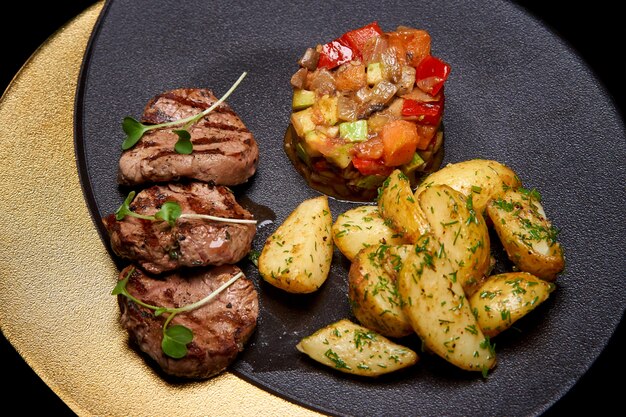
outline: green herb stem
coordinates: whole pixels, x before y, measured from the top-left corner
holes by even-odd
[[[194,310],[203,306],[211,301],[223,291],[231,285],[238,279],[243,276],[243,272],[239,272],[226,282],[214,291],[204,298],[196,302],[177,308],[167,308],[151,306],[141,302],[138,303],[145,307],[157,310],[154,315],[159,315],[167,312],[169,315],[163,325],[163,332],[165,336],[169,324],[178,313],[181,313]]]
[[[134,212],[130,211],[126,213],[125,214],[125,215],[146,220],[152,220],[152,221],[156,220],[155,216],[151,215],[144,215]]]
[[[157,315],[165,313],[176,314],[183,312],[190,311],[200,307],[209,302],[231,285],[238,279],[243,276],[243,272],[238,273],[210,294],[204,298],[191,304],[176,308],[172,307],[161,307],[148,304],[138,299],[129,293],[126,288],[126,285],[130,277],[134,273],[135,269],[133,266],[129,271],[125,278],[118,285],[113,292],[113,295],[121,294],[128,298],[132,301],[148,309],[155,310]]]
[[[189,116],[185,118],[153,125],[146,125],[138,121],[131,117],[127,117],[123,119],[122,127],[127,136],[122,145],[122,150],[127,150],[133,147],[141,138],[145,133],[151,130],[167,127],[183,125],[181,129],[173,131],[180,137],[175,146],[176,152],[183,154],[191,154],[193,147],[190,134],[188,130],[193,124],[212,111],[225,101],[234,91],[247,75],[245,70],[237,80],[224,95],[209,107],[196,115]]]
[[[251,224],[255,224],[258,222],[253,219],[247,219],[227,218],[209,215],[193,213],[183,213],[180,205],[176,202],[167,202],[162,205],[160,210],[153,215],[145,215],[137,213],[131,210],[130,206],[135,196],[135,192],[131,191],[123,203],[115,213],[116,219],[119,221],[123,220],[126,216],[130,216],[151,221],[167,221],[172,227],[179,218],[200,219],[209,220],[230,223]]]
[[[198,308],[206,304],[212,300],[223,291],[231,285],[238,279],[243,276],[243,272],[239,272],[206,297],[196,302],[177,308],[169,308],[164,312],[175,314],[179,313],[193,310]]]
[[[148,304],[131,295],[125,287],[136,268],[132,267],[124,278],[118,282],[111,294],[124,296],[139,305],[154,311],[154,315],[157,316],[167,313],[168,315],[163,325],[163,337],[161,345],[164,353],[169,356],[179,360],[187,354],[187,344],[193,340],[193,332],[185,326],[180,325],[176,325],[169,327],[170,323],[177,314],[193,310],[201,307],[211,301],[243,275],[243,271],[236,274],[214,291],[199,301],[180,307],[175,308],[167,307],[161,307]]]
[[[128,298],[135,303],[144,307],[152,310],[156,310],[160,309],[160,307],[151,305],[144,302],[129,294],[125,288],[124,289],[120,294],[121,294]],[[133,273],[135,269],[133,268],[132,268],[127,276],[125,280],[127,281],[129,276]]]
[[[210,220],[224,222],[232,223],[249,224],[256,224],[258,220],[249,219],[245,219],[227,218],[209,215],[200,214],[192,213],[182,213],[179,218],[200,219]]]
[[[247,76],[247,72],[245,70],[238,79],[225,94],[212,105],[197,115],[188,117],[174,122],[169,122],[172,124],[181,124],[185,123],[184,129],[186,130],[194,123],[215,109],[229,97],[243,80]]]

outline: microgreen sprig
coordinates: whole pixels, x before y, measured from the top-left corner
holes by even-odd
[[[183,125],[181,129],[172,130],[179,137],[175,147],[175,151],[180,154],[191,154],[193,150],[193,146],[189,129],[192,125],[212,111],[228,98],[246,76],[248,72],[243,72],[239,78],[223,96],[212,105],[198,114],[181,119],[154,125],[146,125],[129,116],[125,117],[122,122],[122,129],[127,135],[122,144],[122,149],[127,150],[133,147],[141,138],[148,131],[160,128],[181,125]]]
[[[169,326],[170,323],[177,314],[187,312],[199,308],[213,300],[217,296],[224,290],[234,283],[238,279],[243,276],[243,272],[239,272],[206,297],[196,302],[180,307],[175,308],[156,306],[148,304],[138,299],[129,293],[126,287],[130,277],[134,272],[136,268],[132,267],[124,278],[117,283],[111,294],[124,296],[139,305],[154,311],[154,316],[168,315],[163,325],[163,337],[161,345],[163,352],[172,358],[179,359],[187,355],[187,346],[193,339],[193,334],[192,330],[183,325],[175,325]]]
[[[142,215],[131,210],[130,206],[136,194],[135,191],[131,191],[122,204],[115,213],[116,220],[121,221],[127,216],[153,221],[166,221],[170,226],[174,226],[177,220],[181,218],[211,220],[229,223],[256,224],[257,220],[249,219],[227,218],[209,215],[193,213],[183,213],[179,204],[175,202],[165,202],[161,207],[159,211],[153,215]]]

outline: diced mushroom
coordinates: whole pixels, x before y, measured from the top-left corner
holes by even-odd
[[[293,87],[297,89],[301,89],[305,88],[305,87],[308,71],[306,68],[300,68],[291,78],[290,82]]]
[[[311,48],[307,48],[302,58],[297,62],[300,66],[309,70],[314,71],[317,67],[318,62],[319,58],[319,53],[315,49]]]

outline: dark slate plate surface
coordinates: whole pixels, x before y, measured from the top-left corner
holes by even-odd
[[[107,3],[87,53],[77,95],[76,134],[77,156],[86,198],[98,227],[100,217],[118,208],[126,191],[116,186],[116,171],[123,135],[119,124],[125,115],[138,117],[148,99],[164,90],[181,87],[209,87],[220,96],[244,70],[250,74],[228,101],[258,139],[261,150],[259,171],[249,183],[234,190],[263,220],[254,246],[259,250],[264,240],[301,200],[318,195],[299,177],[282,151],[282,137],[289,120],[291,93],[289,77],[296,70],[296,61],[307,47],[333,39],[345,31],[375,20],[387,31],[401,24],[427,29],[433,37],[433,53],[450,63],[453,69],[446,87],[446,163],[475,158],[489,158],[508,164],[519,174],[526,186],[540,189],[548,215],[561,230],[560,239],[566,250],[567,268],[550,300],[510,331],[495,338],[499,364],[487,380],[458,370],[427,354],[413,369],[372,381],[344,376],[314,363],[294,350],[298,340],[330,322],[350,315],[346,298],[347,262],[337,252],[330,278],[318,293],[307,296],[287,295],[261,282],[253,266],[246,262],[241,264],[261,290],[261,314],[257,334],[231,370],[237,375],[294,402],[331,415],[540,415],[572,387],[603,349],[623,315],[626,291],[622,283],[626,233],[623,217],[626,144],[623,121],[598,81],[567,45],[516,6],[502,2],[395,2],[381,7],[378,2],[343,3],[324,10],[314,2],[258,2],[237,8],[229,2],[117,1]],[[330,200],[334,218],[353,204]],[[406,343],[419,350],[417,340],[409,338]]]

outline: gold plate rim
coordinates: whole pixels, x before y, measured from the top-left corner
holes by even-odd
[[[15,75],[0,98],[0,154],[7,164],[0,173],[2,184],[0,211],[13,215],[0,217],[0,291],[0,330],[18,353],[43,381],[77,415],[231,415],[236,412],[240,415],[321,415],[268,392],[228,372],[210,380],[178,385],[168,384],[127,345],[126,336],[117,324],[117,307],[109,294],[118,272],[101,241],[87,208],[79,181],[73,141],[75,93],[85,51],[106,1],[99,1],[63,26],[38,47]],[[12,138],[17,134],[37,137],[25,152]],[[124,362],[119,366],[116,361],[121,355]],[[23,176],[25,168],[34,175]],[[15,211],[15,206],[27,209]],[[45,108],[38,107],[43,100]]]

